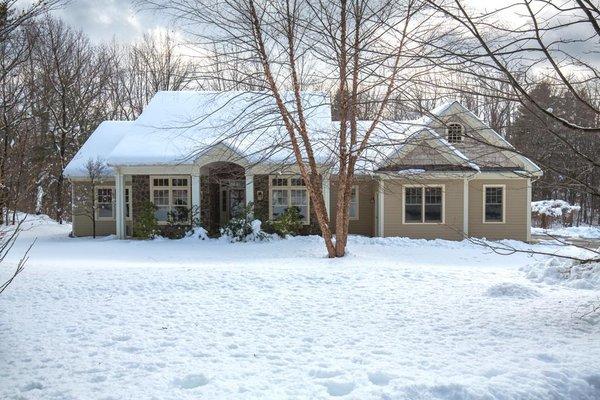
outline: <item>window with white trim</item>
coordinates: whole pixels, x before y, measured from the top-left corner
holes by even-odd
[[[463,137],[463,127],[461,124],[457,123],[451,123],[447,125],[447,139],[449,143],[459,143],[462,141]]]
[[[444,193],[443,186],[404,186],[404,223],[443,223],[444,217]]]
[[[301,219],[304,224],[308,224],[310,220],[310,209],[308,192],[302,177],[285,177],[277,176],[275,177],[270,177],[270,219],[276,219],[289,208],[294,207],[298,209]]]
[[[351,191],[351,195],[349,205],[349,209],[348,213],[350,221],[351,220],[358,220],[359,218],[359,187],[355,185],[356,186],[352,186]]]
[[[114,219],[113,189],[114,188],[108,187],[96,187],[96,208],[97,212],[96,219]]]
[[[504,222],[504,186],[484,186],[484,222],[489,223],[500,223]]]
[[[188,221],[190,216],[189,208],[191,203],[190,179],[186,177],[151,177],[151,202],[156,206],[155,215],[158,222],[163,224],[170,220],[174,222],[183,223]]]
[[[116,192],[114,187],[101,186],[96,188],[96,218],[99,220],[114,220],[115,216],[115,208],[116,210],[115,200],[116,200],[114,196]],[[131,219],[130,209],[131,209],[130,187],[125,187],[125,209],[126,219]]]

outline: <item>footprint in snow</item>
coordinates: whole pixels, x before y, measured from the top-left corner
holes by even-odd
[[[368,374],[368,378],[371,383],[375,385],[381,386],[385,386],[389,384],[390,380],[394,379],[396,376],[384,372],[378,371],[376,372],[370,373]]]
[[[40,390],[44,388],[45,387],[41,384],[43,383],[33,381],[23,386],[21,389],[22,392],[26,392],[31,391],[36,389]]]
[[[181,378],[177,378],[173,380],[173,385],[183,389],[191,389],[202,386],[206,385],[209,381],[203,374],[191,374]]]
[[[327,388],[327,391],[330,396],[344,396],[350,393],[354,390],[355,386],[355,382],[342,382],[331,381],[321,384]]]

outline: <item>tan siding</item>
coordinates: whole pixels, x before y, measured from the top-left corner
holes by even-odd
[[[401,236],[415,238],[433,239],[438,238],[453,240],[458,240],[462,239],[463,216],[463,179],[445,180],[427,180],[420,183],[413,179],[409,180],[385,180],[384,205],[384,236]],[[430,185],[441,184],[445,186],[445,215],[443,224],[403,224],[402,220],[403,210],[402,187],[406,185],[423,184]]]
[[[396,162],[400,165],[411,165],[415,166],[428,165],[438,165],[447,164],[449,162],[439,150],[432,147],[432,143],[426,142],[422,142]]]
[[[466,123],[466,120],[460,116],[446,116],[439,121],[433,124],[432,128],[441,136],[445,138],[447,134],[446,129],[447,124],[454,122],[460,123],[465,130],[465,135],[462,142],[458,143],[453,143],[453,146],[459,150],[471,160],[480,166],[495,167],[501,166],[504,167],[515,167],[519,165],[509,158],[495,147],[488,144],[486,139],[478,130]]]
[[[527,223],[527,179],[476,179],[471,181],[469,185],[469,196],[470,200],[469,209],[469,231],[471,236],[478,237],[484,237],[490,239],[513,239],[526,241],[528,228]],[[505,219],[504,223],[483,223],[483,185],[496,185],[506,185],[505,202]]]
[[[79,237],[88,236],[92,236],[93,232],[93,227],[92,220],[89,215],[89,211],[85,209],[90,203],[89,197],[90,193],[89,183],[78,181],[73,183],[74,198],[73,213],[72,220],[73,218],[73,235]],[[116,234],[116,221],[114,220],[96,220],[96,236],[102,236]],[[100,183],[96,186],[114,187],[114,181]],[[131,220],[126,221],[127,233],[131,232]],[[126,181],[126,186],[131,186],[131,181],[129,177]]]
[[[373,236],[375,228],[374,223],[374,193],[376,182],[370,179],[363,180],[359,178],[356,182],[359,188],[359,215],[357,220],[350,220],[348,229],[350,234],[354,234],[368,236]],[[330,204],[331,226],[334,231],[335,229],[335,221],[337,197],[337,182],[332,181],[330,187]]]

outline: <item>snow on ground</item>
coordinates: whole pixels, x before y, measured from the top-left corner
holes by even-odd
[[[578,227],[558,227],[546,229],[533,227],[531,230],[532,234],[539,235],[548,235],[565,237],[574,238],[579,238],[600,239],[600,226],[580,226]]]
[[[600,297],[599,290],[529,278],[522,268],[548,259],[517,254],[503,257],[467,242],[350,238],[348,258],[327,260],[319,237],[305,237],[261,243],[228,244],[221,241],[178,240],[126,241],[66,237],[70,228],[39,218],[30,223],[10,257],[13,263],[35,235],[39,237],[25,271],[0,298],[0,399],[280,399],[297,398],[394,399],[599,399],[600,393],[600,322],[598,318],[578,319],[574,311]],[[535,247],[556,250],[547,243]],[[9,272],[3,264],[0,278]],[[582,250],[561,248],[573,254]]]

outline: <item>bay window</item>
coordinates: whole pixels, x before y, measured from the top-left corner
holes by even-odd
[[[444,219],[444,190],[443,186],[404,186],[404,199],[403,222],[408,224],[423,223],[443,223]]]
[[[310,212],[308,191],[302,178],[298,177],[284,177],[278,176],[276,177],[270,177],[270,219],[276,219],[281,215],[289,208],[294,207],[298,209],[301,219],[304,224],[308,224],[310,220]]]

